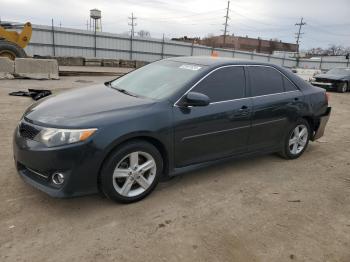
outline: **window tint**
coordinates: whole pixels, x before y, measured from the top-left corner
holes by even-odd
[[[254,66],[252,67],[248,67],[249,69],[250,81],[251,79],[252,96],[256,96],[265,95],[283,92],[284,91],[283,84],[282,76],[278,71],[274,69],[269,67]]]
[[[227,67],[216,70],[200,82],[197,86],[192,89],[192,91],[202,93],[206,95],[210,98],[210,102],[216,102],[235,99],[242,98],[245,96],[245,76],[243,67],[238,67],[235,66],[231,67]]]
[[[296,86],[290,81],[285,77],[283,77],[284,86],[284,90],[287,92],[288,91],[293,91],[297,90]]]

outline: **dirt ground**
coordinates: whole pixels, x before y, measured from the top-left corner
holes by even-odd
[[[58,92],[71,88],[102,82],[112,77],[66,77],[56,81],[8,80],[0,81],[0,217],[0,261],[211,261],[337,261],[350,262],[350,93],[345,94],[331,93],[332,114],[324,137],[317,142],[311,143],[303,156],[297,160],[287,161],[273,155],[230,161],[181,175],[169,181],[161,183],[153,193],[143,201],[129,205],[116,204],[97,195],[72,199],[54,199],[24,183],[16,173],[12,153],[12,133],[25,108],[33,102],[30,98],[8,96],[9,92],[35,87],[53,89]]]

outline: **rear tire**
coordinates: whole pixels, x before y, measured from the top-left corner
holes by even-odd
[[[144,198],[154,190],[160,179],[163,169],[163,160],[157,148],[148,142],[140,140],[134,140],[122,145],[113,152],[111,154],[105,162],[100,175],[100,183],[101,189],[106,196],[112,200],[122,203],[130,203],[138,201]]]
[[[343,93],[347,92],[348,90],[348,84],[349,83],[345,82],[341,84],[337,89],[338,92]]]
[[[310,139],[311,131],[309,123],[307,121],[303,119],[299,119],[299,120],[295,122],[293,126],[289,129],[286,136],[285,137],[282,150],[279,154],[284,158],[287,159],[295,159],[301,156],[306,149],[308,145]]]
[[[22,48],[15,44],[8,41],[0,41],[0,57],[6,57],[12,60],[13,60],[16,58],[23,58],[27,57],[25,52]]]

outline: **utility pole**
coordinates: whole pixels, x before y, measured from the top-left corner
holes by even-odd
[[[224,32],[223,44],[225,47],[226,40],[226,36],[228,32],[227,28],[228,26],[228,19],[231,19],[229,18],[229,14],[230,8],[229,10],[230,2],[229,0],[228,1],[226,11],[226,15],[224,16],[225,18],[224,28],[223,32]]]
[[[94,25],[94,57],[98,56],[97,55],[97,20],[95,19],[93,19]]]
[[[53,56],[57,55],[56,54],[55,49],[55,35],[54,22],[53,17],[51,23],[52,38],[52,42]]]
[[[136,25],[137,25],[135,21],[136,21],[137,18],[135,17],[134,16],[132,12],[131,17],[127,17],[131,20],[131,22],[127,24],[131,26],[131,37],[134,37],[134,33],[135,33],[134,29]]]
[[[300,49],[299,47],[300,43],[301,35],[305,33],[303,33],[301,32],[302,26],[306,25],[305,21],[304,23],[303,20],[303,16],[298,24],[297,22],[295,25],[295,26],[299,26],[298,31],[296,34],[297,53],[297,67],[299,64],[300,53]]]

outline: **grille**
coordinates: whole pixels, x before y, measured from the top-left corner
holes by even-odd
[[[17,167],[18,171],[19,171],[26,175],[26,176],[30,176],[31,178],[35,178],[48,179],[49,177],[50,176],[44,173],[39,172],[29,168],[19,162],[17,162]]]
[[[329,80],[320,78],[316,78],[316,82],[330,83],[329,82]]]
[[[337,81],[328,79],[320,78],[316,78],[316,82],[329,83],[335,84]]]
[[[34,138],[40,131],[40,129],[26,123],[22,122],[21,122],[19,126],[19,132],[22,137],[33,140]]]

